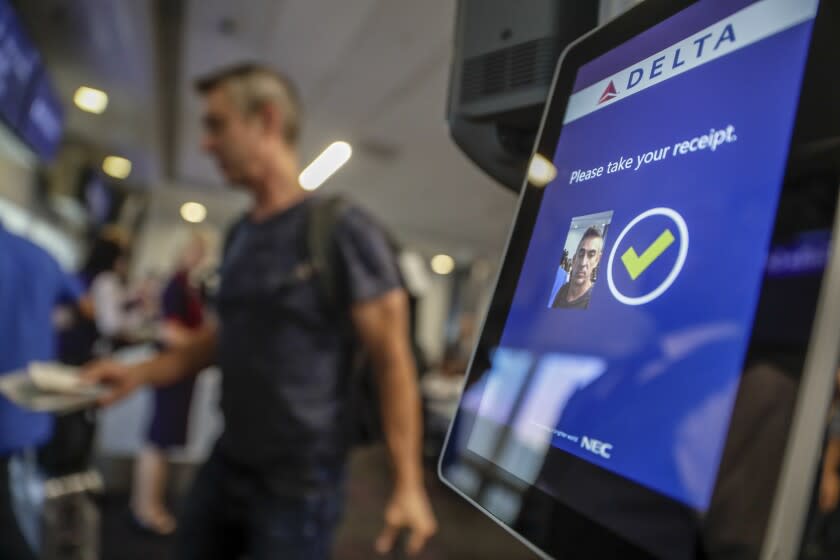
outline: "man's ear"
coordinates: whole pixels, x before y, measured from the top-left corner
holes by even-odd
[[[264,103],[259,111],[260,119],[265,133],[270,136],[280,136],[281,134],[283,123],[283,117],[278,107],[271,103]]]

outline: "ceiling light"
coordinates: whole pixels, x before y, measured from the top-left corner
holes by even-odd
[[[103,91],[93,88],[82,86],[77,89],[74,95],[74,102],[79,108],[87,112],[99,114],[105,111],[108,103],[108,95]]]
[[[444,254],[438,254],[431,259],[431,267],[434,272],[441,275],[446,275],[451,273],[455,267],[455,261],[451,256]]]
[[[352,148],[347,142],[339,141],[333,143],[328,147],[311,163],[303,170],[299,177],[300,185],[306,190],[311,191],[316,189],[320,186],[333,174],[349,160],[352,154]]]
[[[103,171],[110,176],[119,179],[124,179],[130,175],[132,167],[131,161],[125,158],[117,156],[109,156],[104,159],[102,166]]]
[[[539,153],[535,153],[529,166],[528,173],[528,178],[531,183],[539,187],[543,187],[553,180],[557,176],[557,171],[554,165]]]
[[[202,204],[197,202],[186,202],[181,206],[180,213],[184,220],[191,223],[200,223],[205,220],[207,213],[206,207]]]

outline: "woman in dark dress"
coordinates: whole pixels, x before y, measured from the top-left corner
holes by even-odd
[[[171,534],[176,528],[175,520],[165,505],[168,464],[167,452],[173,448],[183,447],[186,443],[189,412],[196,377],[191,376],[172,385],[155,389],[153,412],[146,439],[147,444],[136,459],[132,492],[131,507],[134,518],[142,528],[163,535]],[[194,285],[195,272],[204,259],[205,247],[203,239],[195,234],[183,251],[176,271],[163,290],[161,307],[162,321],[160,344],[164,347],[175,347],[185,344],[204,324],[203,306],[199,289]]]

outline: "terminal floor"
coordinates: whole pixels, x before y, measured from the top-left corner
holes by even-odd
[[[529,560],[537,558],[498,526],[463,502],[448,489],[441,485],[430,466],[427,475],[429,488],[440,526],[440,531],[417,560]],[[372,551],[372,543],[381,526],[381,518],[388,487],[388,471],[384,453],[379,448],[357,452],[352,461],[345,520],[339,531],[333,558],[337,560],[369,560],[379,557]],[[123,495],[106,495],[102,500],[102,560],[172,560],[170,539],[145,536],[132,528],[127,511],[127,497]]]
[[[477,512],[437,481],[434,471],[430,466],[427,473],[428,485],[440,526],[440,531],[417,560],[532,560],[538,558],[495,524]],[[370,547],[381,525],[381,516],[388,488],[388,471],[384,452],[380,449],[370,449],[356,453],[352,462],[345,519],[338,533],[333,560],[370,560],[378,557]],[[132,528],[127,511],[127,497],[123,495],[107,495],[101,500],[102,512],[102,560],[174,560],[171,550],[171,539],[145,536]],[[811,539],[800,560],[835,560],[840,558],[840,512],[824,521],[820,539]]]

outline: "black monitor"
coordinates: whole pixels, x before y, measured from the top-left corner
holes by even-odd
[[[593,0],[530,0],[524,3],[507,0],[458,0],[447,115],[452,138],[465,154],[487,173],[506,187],[515,191],[520,190],[559,54],[570,42],[596,26],[598,15],[598,2]]]
[[[840,4],[829,0],[649,0],[570,45],[559,63],[533,154],[557,175],[548,184],[525,181],[495,291],[469,367],[463,395],[442,454],[439,473],[446,483],[545,558],[795,558],[809,505],[837,363],[840,298],[840,248],[836,242],[840,157],[839,80],[826,69],[840,65]]]

